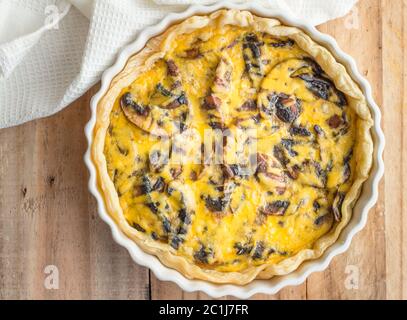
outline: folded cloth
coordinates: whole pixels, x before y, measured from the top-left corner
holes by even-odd
[[[34,119],[50,115],[60,110],[79,97],[98,81],[103,71],[113,63],[120,48],[134,40],[139,30],[158,22],[169,12],[179,12],[185,10],[189,4],[208,4],[216,2],[208,0],[36,0],[0,0],[0,128],[13,126]],[[264,7],[278,7],[291,12],[315,25],[345,15],[358,0],[257,0]]]

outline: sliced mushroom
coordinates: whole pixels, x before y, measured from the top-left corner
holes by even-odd
[[[341,221],[342,217],[342,207],[345,196],[345,194],[339,191],[335,197],[332,207],[332,211],[334,215],[334,217],[337,222]]]
[[[240,165],[234,164],[223,164],[221,165],[225,176],[228,178],[240,177],[244,175],[244,171],[242,167]]]
[[[231,203],[232,197],[237,186],[235,182],[229,181],[231,182],[227,182],[222,186],[218,188],[216,196],[208,195],[204,196],[205,204],[206,208],[210,211],[214,213],[219,215],[223,215],[227,213],[229,209]]]
[[[142,233],[144,233],[147,231],[137,223],[133,223],[131,224],[133,228]]]
[[[253,244],[249,242],[245,243],[241,243],[239,242],[234,244],[234,249],[236,249],[236,254],[239,255],[249,255],[253,248]]]
[[[192,217],[194,216],[196,208],[196,203],[194,194],[191,188],[187,185],[177,180],[168,183],[167,202],[168,205],[166,210],[170,212],[171,220],[171,228],[168,236],[170,245],[177,250],[179,246],[184,240],[192,221]]]
[[[230,95],[232,91],[231,89],[233,66],[231,59],[225,52],[222,55],[216,68],[214,80],[212,85],[210,94],[204,98],[202,105],[203,109],[207,110],[209,117],[217,120],[211,122],[217,123],[226,124],[230,122],[230,109],[229,105]]]
[[[351,177],[352,174],[351,163],[350,163],[353,156],[353,147],[344,158],[343,163],[343,183],[344,183],[348,182]]]
[[[274,156],[283,167],[285,167],[290,163],[290,159],[287,156],[285,151],[284,150],[282,145],[275,145],[273,148],[273,154]]]
[[[266,189],[276,193],[277,194],[282,194],[285,192],[287,185],[286,177],[282,171],[278,171],[280,172],[270,172],[262,173],[258,174],[258,177],[259,181]]]
[[[164,167],[169,164],[169,147],[170,147],[169,143],[160,143],[155,146],[150,150],[149,157],[149,167],[151,171],[156,173],[161,172]]]
[[[267,172],[268,168],[268,161],[269,157],[266,155],[261,153],[257,153],[256,155],[257,167],[256,173],[263,173]]]
[[[265,215],[267,216],[271,215],[276,216],[283,216],[286,212],[290,204],[290,202],[288,201],[279,200],[268,203],[264,206],[265,207],[260,208],[260,213]]]
[[[186,129],[189,112],[188,100],[185,93],[182,88],[182,84],[180,76],[174,61],[171,60],[166,62],[167,73],[166,77],[156,84],[154,91],[150,95],[149,101],[146,105],[137,101],[137,97],[130,92],[127,92],[122,96],[120,101],[121,107],[128,120],[133,123],[141,129],[157,136],[171,136]]]
[[[290,157],[294,157],[298,156],[298,152],[293,149],[293,147],[299,143],[298,141],[295,141],[292,139],[283,138],[281,141],[281,147],[282,145],[287,152]]]
[[[308,137],[312,135],[311,133],[306,127],[293,125],[290,129],[289,131],[291,135],[295,136]]]
[[[158,175],[148,174],[144,174],[142,178],[140,183],[134,186],[134,189],[133,196],[136,197],[143,195],[148,195],[153,192],[155,191],[160,192],[160,193],[164,191],[165,187],[165,183],[164,178]]]
[[[257,104],[255,100],[251,99],[245,101],[241,106],[239,110],[240,111],[256,111],[257,109]]]
[[[220,60],[216,69],[215,77],[214,82],[212,87],[212,91],[215,93],[226,93],[230,90],[231,86],[232,75],[233,69],[233,65],[231,60],[229,56],[224,53]]]
[[[262,259],[264,251],[265,251],[265,245],[263,241],[259,241],[258,243],[257,241],[256,247],[254,249],[252,257],[253,260],[258,260]]]
[[[339,128],[344,122],[342,118],[338,115],[336,114],[332,116],[327,120],[327,124],[328,124],[330,128],[335,129]]]
[[[300,100],[307,102],[312,102],[319,98],[333,103],[342,108],[347,104],[346,98],[343,93],[336,89],[334,83],[327,78],[322,69],[316,62],[310,59],[305,58],[303,59],[289,59],[276,65],[267,75],[262,82],[260,96],[264,102],[270,93],[277,92],[281,92],[289,96],[294,95]]]
[[[213,94],[211,94],[206,97],[205,97],[203,105],[204,109],[209,110],[219,110],[222,104],[222,100],[220,98]]]
[[[202,53],[201,53],[199,48],[198,47],[195,47],[185,50],[183,57],[183,58],[190,59],[196,59],[202,57]]]
[[[264,67],[261,56],[262,54],[261,47],[265,44],[259,40],[256,34],[252,33],[248,33],[244,36],[243,43],[243,57],[245,64],[245,69],[249,76],[252,82],[253,87],[257,88],[261,81],[264,76]]]
[[[325,135],[325,133],[323,129],[318,125],[314,125],[314,130],[316,134],[320,137],[326,136]]]
[[[340,107],[344,107],[347,103],[345,95],[341,91],[337,90],[333,82],[327,78],[322,69],[316,62],[310,59],[303,59],[303,65],[299,68],[291,73],[291,77],[295,78],[299,78],[305,82],[308,89],[317,97],[334,103]]]
[[[238,212],[244,203],[245,195],[245,187],[241,185],[241,175],[245,173],[240,170],[239,166],[235,165],[229,165],[225,164],[215,165],[211,164],[206,166],[198,178],[205,186],[205,188],[201,195],[201,199],[204,201],[206,209],[213,213],[218,217],[222,217],[230,213],[234,214]]]
[[[213,250],[210,248],[209,248],[202,244],[199,250],[194,253],[194,258],[198,263],[205,264],[209,264],[210,261],[209,261],[212,256],[213,258]]]
[[[278,194],[284,193],[287,185],[286,177],[284,173],[284,169],[277,159],[271,155],[266,155],[259,153],[257,155],[257,165],[256,176],[259,183],[269,191],[274,191]]]
[[[295,77],[291,77],[293,70],[297,70],[304,65],[304,61],[300,59],[289,59],[275,65],[267,74],[262,81],[259,92],[257,103],[260,109],[262,105],[267,106],[270,100],[269,97],[281,93],[289,97],[295,97],[299,100],[309,102],[315,101],[315,95],[307,89],[305,82],[300,79]]]
[[[198,159],[200,160],[200,149],[199,151],[200,141],[194,140],[195,135],[190,134],[192,130],[188,130],[176,135],[171,139],[162,139],[151,147],[149,154],[148,161],[149,169],[151,173],[159,174],[164,177],[169,181],[176,179],[183,179],[191,174],[191,171],[200,172],[200,166]]]
[[[294,96],[289,96],[283,93],[273,93],[269,95],[268,94],[266,104],[262,100],[260,111],[262,117],[266,119],[270,117],[275,117],[281,121],[285,123],[291,123],[297,119],[300,114],[301,110],[301,101]]]
[[[333,214],[330,212],[326,213],[322,214],[324,215],[319,215],[316,219],[315,217],[314,224],[315,226],[320,227],[324,225],[331,225],[333,221]]]
[[[179,75],[179,69],[174,60],[168,60],[166,61],[167,65],[168,75],[174,77],[180,76]]]
[[[327,184],[329,168],[327,167],[323,167],[318,161],[306,159],[306,160],[302,162],[297,173],[297,180],[305,186],[309,186],[318,189],[325,189]]]

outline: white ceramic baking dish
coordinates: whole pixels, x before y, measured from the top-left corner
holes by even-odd
[[[371,87],[367,81],[362,77],[356,66],[355,61],[341,50],[333,38],[320,32],[312,26],[294,17],[286,12],[266,9],[253,3],[237,4],[225,1],[209,6],[192,6],[182,13],[175,13],[167,15],[159,24],[144,29],[133,43],[123,48],[115,64],[103,73],[100,90],[91,100],[92,117],[86,127],[85,131],[89,146],[85,156],[85,162],[90,172],[89,189],[97,200],[99,216],[110,226],[115,241],[127,249],[135,262],[152,270],[157,278],[161,280],[174,282],[184,290],[189,292],[196,291],[201,291],[214,298],[229,295],[244,299],[257,293],[274,294],[286,286],[292,286],[302,284],[311,273],[326,269],[333,257],[347,250],[354,235],[366,225],[369,210],[374,206],[378,197],[378,184],[384,173],[383,153],[385,141],[383,132],[380,126],[381,118],[381,113],[372,96]],[[286,24],[300,28],[310,35],[315,41],[328,48],[334,55],[347,69],[349,73],[359,85],[366,97],[374,119],[374,125],[372,132],[374,143],[374,162],[369,179],[364,183],[363,190],[353,210],[353,216],[347,227],[343,230],[337,242],[329,248],[325,252],[319,259],[305,262],[294,272],[285,276],[276,276],[269,280],[255,280],[249,284],[243,286],[231,285],[220,285],[198,280],[192,280],[188,279],[178,272],[165,266],[155,257],[144,252],[131,240],[122,233],[107,212],[102,196],[97,185],[96,170],[90,155],[90,147],[93,137],[93,131],[96,119],[96,109],[99,101],[108,89],[112,79],[122,70],[129,57],[141,50],[149,39],[161,33],[171,25],[194,15],[207,14],[222,8],[232,8],[248,10],[260,16],[277,18]]]

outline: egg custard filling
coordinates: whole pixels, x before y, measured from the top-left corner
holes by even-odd
[[[268,278],[293,271],[302,261],[320,256],[329,244],[335,241],[340,230],[349,220],[351,207],[369,170],[370,160],[363,152],[371,147],[369,128],[371,120],[362,94],[346,72],[325,49],[316,44],[299,29],[283,26],[276,20],[256,17],[247,12],[225,9],[206,17],[193,17],[160,36],[125,68],[123,79],[105,110],[105,132],[102,154],[111,187],[109,192],[115,191],[110,210],[127,234],[138,242],[143,249],[158,256],[163,263],[182,272],[185,276],[219,282],[247,283],[255,278]]]

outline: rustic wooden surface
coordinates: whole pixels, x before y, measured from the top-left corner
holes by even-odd
[[[0,298],[5,299],[67,299],[97,298],[164,299],[199,299],[208,297],[201,293],[185,293],[175,285],[158,281],[150,271],[133,263],[127,252],[113,241],[108,227],[97,216],[95,201],[87,190],[88,175],[82,160],[86,145],[83,129],[89,117],[89,100],[98,88],[93,88],[80,99],[55,116],[31,122],[18,127],[0,130]],[[356,59],[360,69],[372,85],[375,97],[383,112],[383,125],[387,139],[387,147],[385,152],[386,174],[381,184],[379,202],[370,214],[367,227],[355,238],[349,251],[335,258],[327,271],[311,275],[303,285],[287,288],[275,296],[258,295],[253,298],[262,299],[407,299],[407,293],[407,164],[407,122],[407,51],[407,0],[361,0],[355,10],[349,16],[324,24],[319,29],[334,36],[342,48]],[[59,273],[59,290],[47,289],[44,283],[47,275],[44,271],[48,265],[57,266]]]

